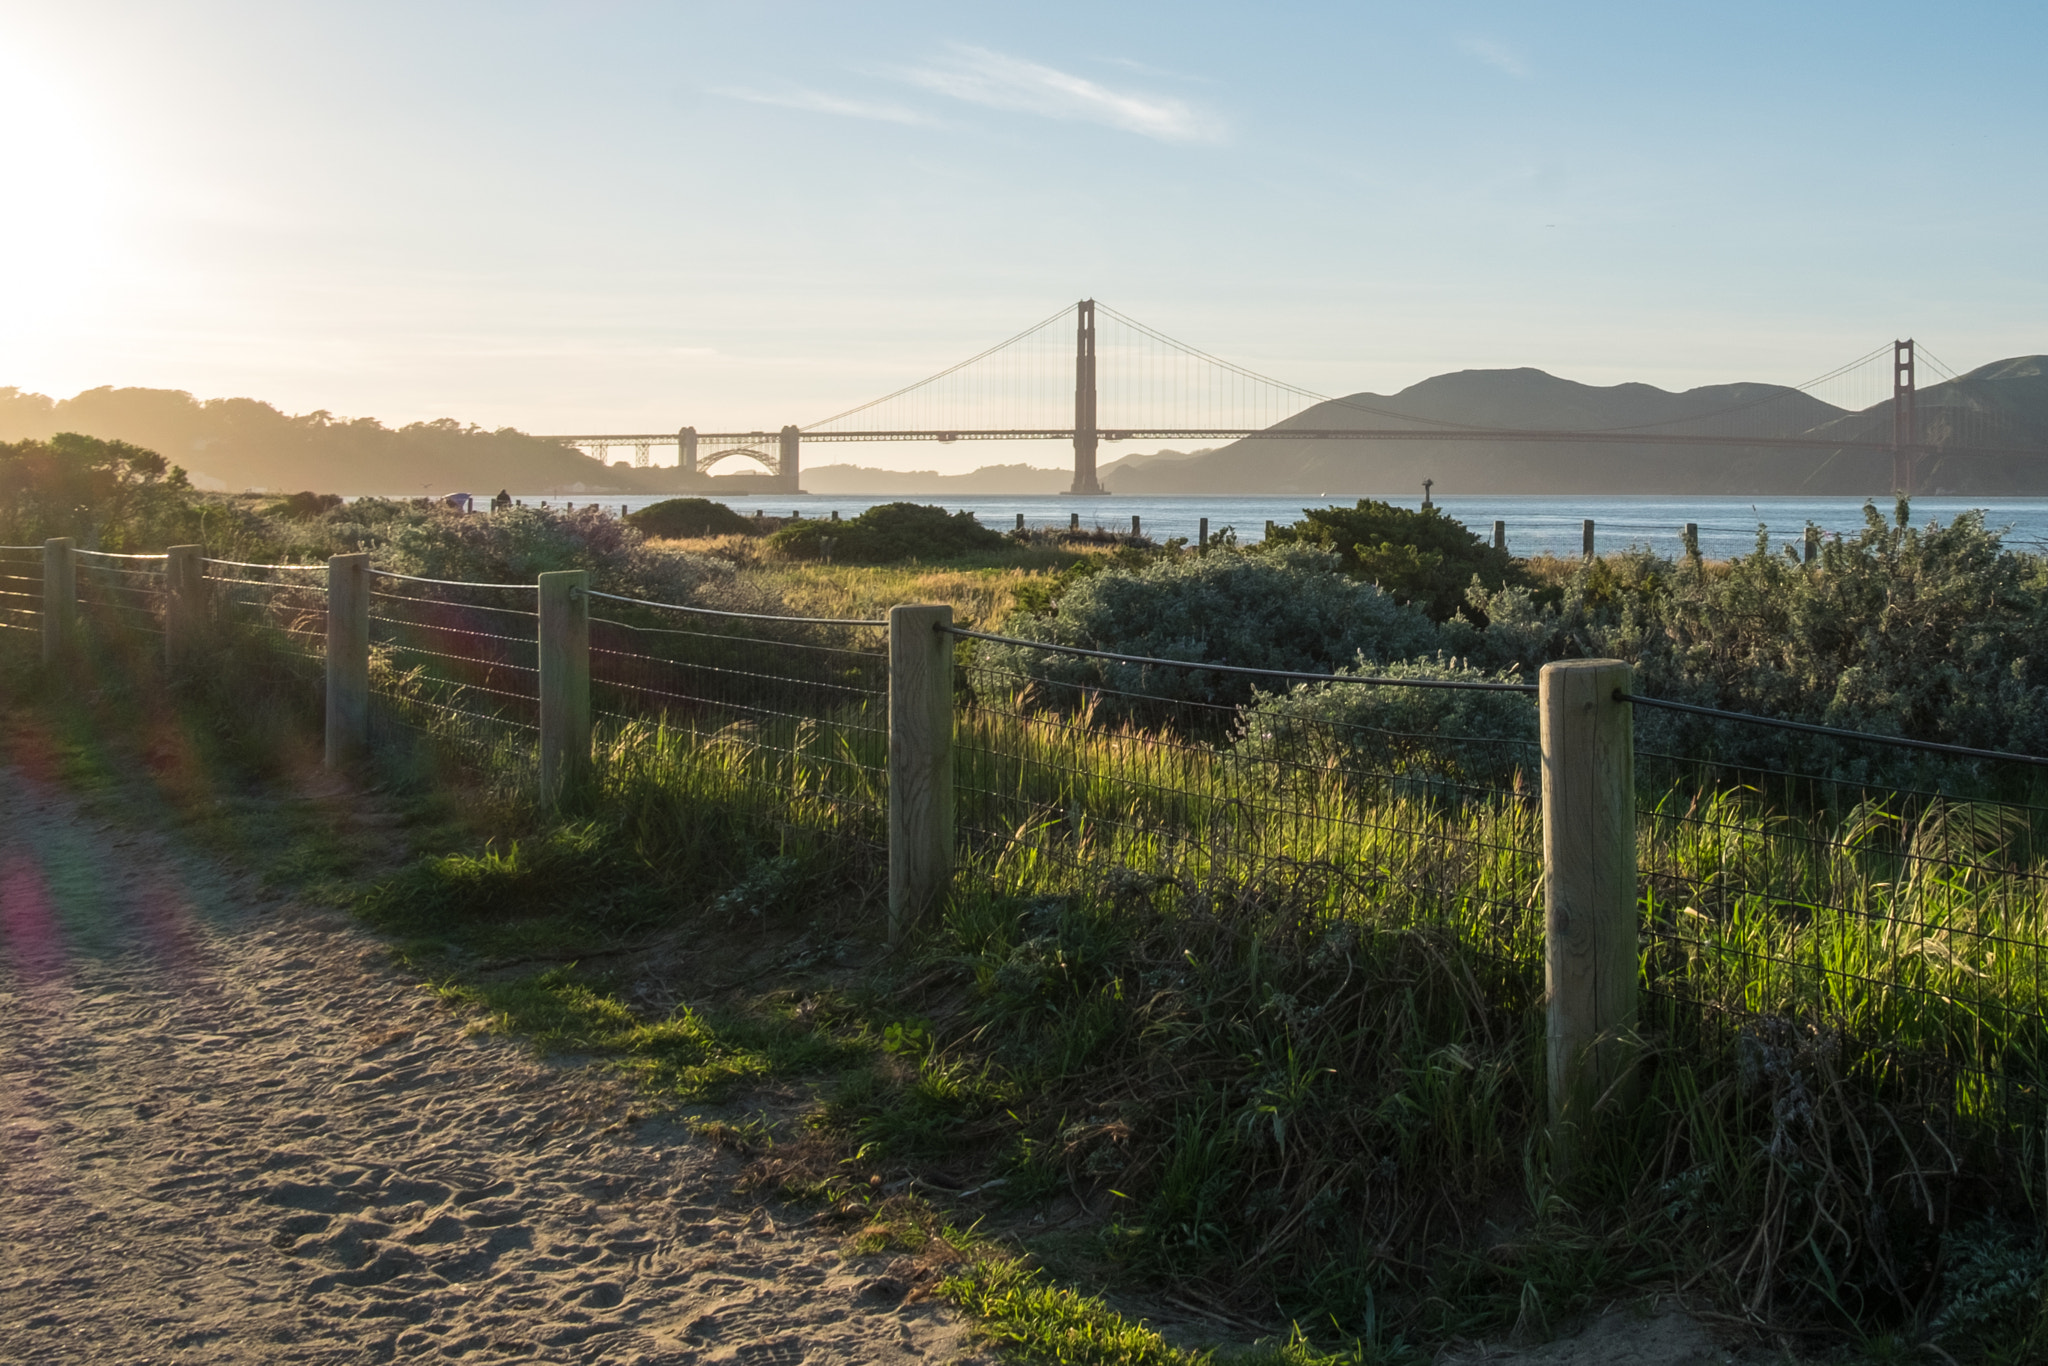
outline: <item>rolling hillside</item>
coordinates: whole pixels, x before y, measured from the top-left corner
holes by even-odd
[[[605,465],[568,448],[508,429],[489,433],[448,419],[390,430],[373,419],[335,420],[323,412],[293,418],[260,401],[242,398],[199,401],[179,390],[98,388],[61,401],[0,387],[0,440],[40,439],[62,430],[127,441],[156,451],[183,468],[200,487],[416,496],[463,490],[484,495],[504,487],[522,492],[601,493],[659,492],[653,472]]]
[[[1650,444],[1508,443],[1473,440],[1274,440],[1250,438],[1191,456],[1165,460],[1132,456],[1105,468],[1105,482],[1117,493],[1154,495],[1260,493],[1345,496],[1412,492],[1430,477],[1440,492],[1651,494],[1884,493],[1891,486],[1891,458],[1884,454],[1735,447],[1675,447]],[[1790,388],[1756,384],[1710,386],[1674,393],[1643,384],[1592,386],[1525,369],[1464,371],[1433,377],[1391,396],[1362,393],[1311,408],[1279,426],[1321,428],[1480,427],[1714,435],[1732,429],[1820,439],[1887,440],[1892,421],[1889,403],[1857,413],[1835,408]],[[1918,397],[1923,439],[1937,443],[1955,434],[1963,408],[1991,408],[2009,416],[2015,433],[2048,448],[2048,356],[1995,361],[1948,384],[1922,388]],[[1954,457],[1937,459],[1922,481],[1929,488],[1965,493],[2048,493],[2048,460]]]

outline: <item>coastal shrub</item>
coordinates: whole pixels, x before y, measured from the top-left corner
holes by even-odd
[[[1384,790],[1389,785],[1402,794],[1452,796],[1469,786],[1511,786],[1520,781],[1533,792],[1536,780],[1537,711],[1529,695],[1506,692],[1351,683],[1300,684],[1283,691],[1261,692],[1241,716],[1238,754],[1276,763],[1278,773],[1341,771],[1359,788]],[[1524,682],[1518,671],[1487,671],[1441,654],[1433,658],[1345,668],[1337,676],[1489,682]]]
[[[1415,603],[1441,623],[1463,608],[1472,609],[1468,593],[1475,582],[1490,592],[1528,583],[1527,575],[1507,552],[1498,550],[1434,507],[1411,510],[1373,499],[1360,499],[1354,508],[1330,507],[1304,509],[1303,518],[1288,526],[1274,526],[1267,545],[1311,544],[1337,553],[1345,570],[1393,594],[1397,601]]]
[[[1454,621],[1445,644],[1483,667],[1532,669],[1549,658],[1609,656],[1634,664],[1642,692],[1695,704],[1982,748],[2048,752],[2048,562],[2006,549],[1976,510],[1916,528],[1903,501],[1890,522],[1869,504],[1859,533],[1826,541],[1813,562],[1770,550],[1761,532],[1754,552],[1716,568],[1672,562],[1641,552],[1596,560],[1580,568],[1547,604],[1517,586],[1472,596],[1489,621],[1484,631]],[[1876,773],[1869,765],[1908,763],[1903,754],[1668,713],[1638,712],[1638,748],[1744,762],[1777,763],[1797,757],[1835,769]]]
[[[898,502],[874,506],[843,522],[807,520],[782,528],[769,538],[770,547],[798,560],[821,558],[827,553],[823,542],[831,540],[831,557],[843,562],[878,564],[914,559],[937,560],[998,549],[1007,543],[999,532],[980,526],[971,510],[949,513],[941,507]]]
[[[740,578],[732,565],[703,555],[648,549],[639,530],[596,509],[548,509],[517,507],[488,516],[465,515],[441,508],[404,508],[396,521],[364,528],[365,538],[382,544],[375,553],[380,567],[429,578],[496,583],[532,583],[541,572],[587,569],[597,590],[628,596],[735,610],[775,610],[767,593]]]
[[[1342,573],[1336,553],[1293,544],[1258,554],[1232,552],[1156,559],[1140,566],[1116,566],[1075,581],[1053,609],[1042,613],[1020,612],[1009,617],[1003,632],[1026,639],[1165,659],[1224,663],[1248,667],[1326,673],[1338,666],[1405,659],[1436,649],[1438,631],[1421,610]],[[1257,680],[1243,676],[1062,655],[1019,645],[983,645],[980,662],[1054,685],[1040,690],[1054,706],[1093,705],[1097,719],[1162,724],[1178,714],[1174,701],[1237,707],[1251,701]]]
[[[344,499],[339,495],[302,491],[284,497],[265,510],[269,516],[298,520],[310,519],[343,507]]]
[[[722,535],[759,535],[762,529],[759,520],[742,516],[724,504],[701,498],[690,497],[664,500],[628,515],[625,521],[645,537],[665,539]]]
[[[48,439],[0,443],[0,536],[15,544],[30,544],[54,537],[72,536],[81,548],[121,552],[157,549],[175,540],[197,541],[201,524],[200,501],[182,468],[171,466],[160,454],[131,444],[72,433],[60,433]]]

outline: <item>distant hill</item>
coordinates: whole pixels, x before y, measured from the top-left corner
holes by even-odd
[[[1413,492],[1428,477],[1444,492],[1643,494],[1879,494],[1889,491],[1892,473],[1889,454],[1620,443],[1511,443],[1450,439],[1365,441],[1251,438],[1181,458],[1132,457],[1105,467],[1105,482],[1116,494],[1141,495],[1273,493],[1338,496]],[[1388,397],[1365,392],[1313,407],[1278,425],[1283,428],[1409,427],[1445,432],[1460,426],[1669,434],[1717,434],[1740,422],[1742,431],[1819,439],[1886,441],[1891,429],[1890,402],[1853,413],[1782,386],[1747,384],[1707,386],[1677,393],[1642,384],[1591,386],[1523,368],[1462,371],[1430,378]],[[1921,388],[1917,398],[1923,440],[1939,443],[1955,434],[1963,409],[1989,407],[2007,416],[2014,436],[2048,447],[2048,356],[1996,361],[1950,383]],[[1971,494],[2048,493],[2048,460],[1941,457],[1921,477],[1927,488]]]
[[[156,451],[185,469],[199,487],[415,496],[464,490],[483,495],[503,488],[525,493],[651,493],[663,491],[658,472],[604,464],[570,448],[509,429],[486,431],[447,419],[390,429],[373,419],[336,420],[324,412],[290,417],[267,403],[245,398],[197,400],[184,391],[106,387],[88,390],[66,401],[0,386],[0,441],[47,437],[62,430],[124,440]]]
[[[1414,428],[1449,435],[1450,439],[1354,441],[1250,438],[1206,450],[1141,452],[1103,461],[1100,475],[1110,491],[1127,495],[1279,494],[1342,497],[1415,493],[1430,478],[1439,492],[1639,494],[1885,494],[1893,477],[1888,453],[1662,446],[1651,443],[1507,443],[1455,438],[1458,426],[1653,434],[1717,434],[1731,428],[1821,440],[1886,441],[1892,428],[1889,402],[1859,412],[1836,408],[1786,386],[1730,383],[1675,393],[1640,383],[1596,387],[1523,368],[1455,372],[1430,378],[1390,396],[1361,393],[1315,406],[1278,425],[1284,428]],[[197,400],[184,391],[102,387],[62,400],[0,386],[0,441],[71,431],[141,444],[185,468],[201,487],[413,496],[454,491],[580,495],[748,492],[759,476],[689,481],[673,468],[606,465],[573,449],[508,428],[490,432],[447,419],[390,429],[373,419],[338,420],[323,411],[293,417],[252,398]],[[1998,412],[2008,441],[2048,448],[2048,356],[2025,356],[1992,363],[1917,395],[1923,439],[1937,444],[1955,437],[1969,412]],[[1071,471],[1007,463],[956,475],[825,464],[804,471],[802,487],[815,494],[928,496],[1056,493],[1070,487]],[[1928,490],[1979,495],[2048,493],[2048,459],[1938,457],[1920,479]]]

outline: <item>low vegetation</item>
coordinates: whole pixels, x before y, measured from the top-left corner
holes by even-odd
[[[630,514],[625,519],[632,528],[650,539],[679,539],[688,537],[753,536],[766,534],[765,519],[744,517],[723,504],[702,498],[688,497],[667,499]]]
[[[833,558],[855,564],[881,564],[911,560],[940,561],[1003,548],[1003,535],[980,525],[971,511],[948,513],[943,508],[900,502],[876,505],[845,521],[802,520],[773,533],[769,544],[780,553],[796,559]]]
[[[1642,778],[1647,1052],[1632,1106],[1612,1105],[1571,1173],[1555,1170],[1544,1141],[1540,838],[1529,704],[1515,695],[1307,685],[1297,689],[980,644],[964,651],[959,706],[960,879],[929,925],[897,953],[882,944],[885,731],[879,695],[756,712],[706,705],[604,724],[595,790],[553,817],[488,782],[489,752],[444,729],[384,755],[386,790],[464,809],[462,823],[432,825],[406,868],[354,872],[353,904],[477,1023],[615,1066],[752,1158],[751,1187],[811,1202],[863,1244],[927,1249],[954,1297],[1027,1361],[1194,1361],[1106,1303],[1194,1304],[1278,1362],[1422,1362],[1453,1338],[1547,1335],[1608,1302],[1673,1291],[1824,1350],[1927,1345],[1929,1358],[2025,1362],[2048,1350],[2038,1091],[2048,1073],[2037,949],[2047,931],[2032,813],[2006,777],[1641,716],[1638,743],[1683,761]],[[1972,520],[1915,529],[1903,508],[1804,564],[1767,553],[1707,566],[1632,555],[1562,566],[1491,565],[1449,520],[1412,540],[1371,506],[1307,520],[1263,548],[1031,546],[1001,535],[878,569],[817,562],[817,543],[860,520],[669,549],[608,518],[533,510],[480,518],[368,501],[300,516],[241,508],[234,534],[300,557],[358,544],[405,573],[515,579],[573,564],[640,595],[866,617],[908,597],[957,601],[963,618],[1032,639],[1185,660],[1480,680],[1526,679],[1547,659],[1615,652],[1638,665],[1641,691],[1962,742],[2038,748],[2043,569]],[[226,739],[262,697],[265,735],[311,748],[311,690],[251,635],[209,685],[180,685],[178,725]],[[1757,780],[1764,763],[1855,780],[1859,801],[1822,800]],[[725,643],[707,633],[687,647],[831,655],[838,636]],[[1871,787],[1904,775],[1943,784],[1941,801]],[[1476,565],[1443,611],[1441,574]],[[785,1118],[751,1117],[771,1091]]]

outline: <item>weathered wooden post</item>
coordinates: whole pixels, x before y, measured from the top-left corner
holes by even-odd
[[[325,766],[341,769],[366,757],[369,747],[369,618],[370,596],[369,554],[357,553],[331,556],[328,561],[327,592]]]
[[[42,660],[45,666],[51,666],[68,657],[76,641],[77,629],[77,604],[74,545],[71,537],[48,538],[44,545],[43,576],[43,621]]]
[[[1131,535],[1135,538],[1141,534],[1141,517],[1137,514],[1133,514],[1131,520]]]
[[[1070,513],[1070,533],[1077,533],[1080,529],[1080,515],[1078,512]]]
[[[174,672],[190,669],[198,652],[206,626],[203,548],[195,544],[168,547],[165,568],[165,664]]]
[[[540,782],[542,802],[551,807],[576,794],[588,779],[591,761],[588,570],[544,572],[539,575],[539,628]]]
[[[1685,557],[1697,564],[1701,559],[1699,544],[1697,523],[1687,522],[1684,526],[1682,540]]]
[[[1548,1019],[1546,1056],[1553,1159],[1561,1171],[1569,1168],[1577,1137],[1589,1123],[1597,1100],[1619,1085],[1633,1062],[1639,974],[1632,705],[1615,697],[1630,690],[1633,671],[1620,661],[1595,659],[1549,663],[1538,674],[1544,832],[1545,956]]]
[[[1595,524],[1594,519],[1588,518],[1583,520],[1582,526],[1583,556],[1584,560],[1590,561],[1595,558]]]
[[[1803,558],[1804,562],[1810,564],[1815,560],[1818,554],[1821,533],[1818,527],[1810,523],[1806,526],[1804,535]]]
[[[1198,541],[1197,542],[1198,554],[1206,554],[1209,536],[1208,521],[1207,517],[1201,517],[1199,521]]]
[[[1020,533],[1025,530],[1025,515],[1020,512],[1015,515],[1015,531]]]
[[[1494,550],[1505,553],[1507,549],[1505,523],[1504,519],[1494,519],[1493,524],[1492,542]]]
[[[954,621],[951,605],[895,605],[889,612],[889,940],[900,944],[948,887],[952,872],[954,837],[954,801],[951,751],[953,724],[953,638],[945,631]]]

